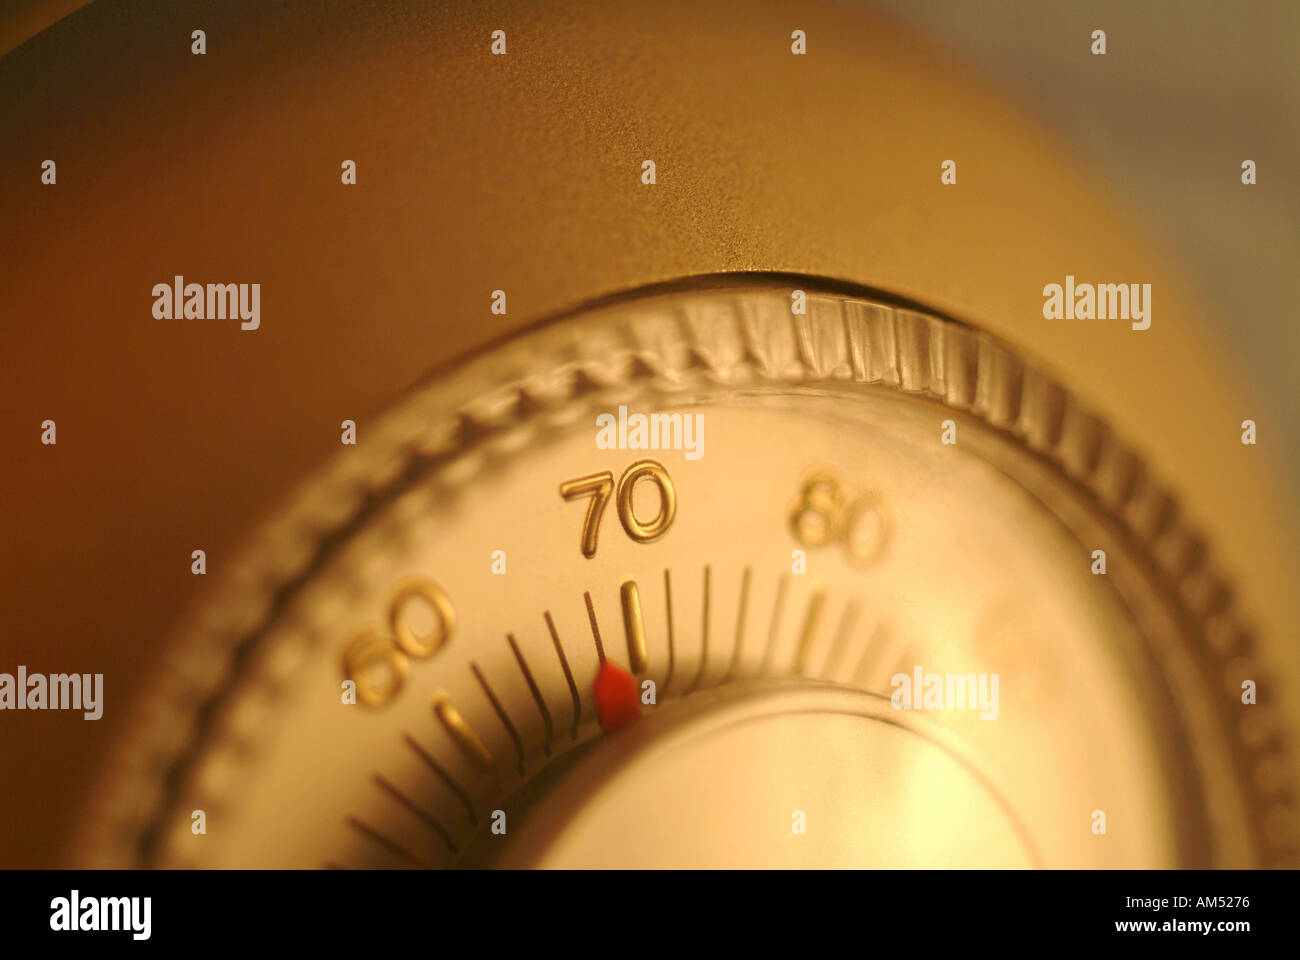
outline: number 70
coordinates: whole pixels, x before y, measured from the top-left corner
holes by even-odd
[[[563,482],[558,491],[566,501],[591,496],[581,533],[581,551],[586,558],[593,558],[596,552],[599,527],[605,507],[611,495],[616,493],[619,518],[628,535],[638,543],[648,543],[662,536],[673,522],[676,510],[676,491],[664,466],[651,458],[634,462],[626,469],[615,485],[612,471],[590,474]],[[642,480],[649,480],[657,486],[660,497],[660,513],[651,521],[645,524],[636,517],[632,501],[635,485]]]

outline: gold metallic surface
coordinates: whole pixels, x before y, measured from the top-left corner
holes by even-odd
[[[650,543],[667,533],[676,515],[677,505],[675,488],[664,466],[655,460],[645,459],[632,463],[620,478],[617,489],[617,496],[619,517],[628,536],[639,543]],[[647,480],[657,491],[657,504],[653,519],[647,522],[641,520],[637,515],[634,499],[637,483]]]
[[[455,612],[450,600],[437,584],[426,579],[416,579],[403,584],[396,592],[390,606],[389,625],[397,646],[412,657],[425,658],[435,655],[451,638],[455,630]],[[418,598],[425,602],[435,621],[435,625],[422,636],[417,634],[403,616],[407,603]]]
[[[434,714],[456,744],[475,766],[481,769],[490,769],[493,763],[493,757],[487,748],[455,707],[447,699],[435,698],[432,706]]]
[[[410,662],[373,626],[359,633],[344,650],[342,656],[342,677],[355,683],[358,702],[370,706],[382,706],[400,691],[410,676]],[[382,670],[379,680],[374,679],[376,669]]]
[[[629,669],[635,674],[643,673],[648,665],[646,649],[645,628],[637,585],[634,580],[628,579],[620,585],[620,597],[623,614],[624,627],[627,640]]]
[[[567,480],[560,485],[559,492],[564,499],[570,501],[591,498],[583,521],[580,546],[583,555],[589,558],[594,557],[598,548],[600,526],[606,506],[615,486],[612,474],[608,471]]]
[[[201,6],[214,53],[196,64],[183,43],[201,4],[88,5],[0,58],[0,251],[7,364],[3,395],[6,657],[109,674],[115,710],[101,723],[28,715],[0,721],[0,750],[15,781],[43,786],[0,797],[0,820],[37,826],[5,837],[2,862],[41,866],[90,859],[82,804],[110,806],[86,772],[123,742],[178,755],[190,712],[225,679],[170,651],[198,638],[248,634],[265,610],[214,602],[219,589],[281,611],[288,625],[252,661],[258,695],[283,690],[271,724],[238,683],[218,718],[224,736],[268,729],[256,774],[231,774],[238,750],[203,752],[178,798],[131,768],[123,804],[144,818],[195,794],[239,799],[247,827],[208,862],[318,865],[331,842],[358,859],[377,855],[372,833],[335,834],[343,820],[319,796],[381,812],[368,777],[327,785],[331,749],[365,758],[377,743],[400,745],[383,711],[408,713],[422,744],[444,729],[469,766],[448,792],[448,835],[466,840],[480,825],[456,796],[497,796],[517,751],[466,670],[429,716],[431,671],[471,641],[484,673],[533,744],[552,743],[505,638],[512,630],[546,691],[562,744],[592,725],[590,628],[576,595],[590,588],[598,615],[612,615],[620,575],[635,575],[647,613],[648,663],[670,691],[791,663],[781,622],[805,622],[801,669],[847,610],[846,592],[910,542],[892,502],[883,552],[853,570],[833,544],[803,544],[836,571],[819,618],[803,581],[754,558],[791,553],[789,501],[809,472],[831,464],[869,474],[892,453],[846,430],[847,421],[899,442],[899,478],[931,478],[927,551],[875,601],[902,609],[924,591],[931,643],[948,636],[990,657],[1036,661],[1026,622],[1058,630],[1025,714],[1036,719],[994,755],[1081,758],[1039,787],[989,790],[963,766],[860,714],[863,692],[837,712],[807,706],[822,693],[798,693],[799,733],[767,735],[767,716],[657,767],[639,751],[584,821],[520,834],[520,863],[604,863],[590,830],[646,822],[660,770],[690,775],[764,752],[815,780],[846,757],[804,742],[859,744],[903,771],[916,762],[989,816],[961,862],[1251,865],[1294,855],[1295,819],[1284,785],[1295,769],[1280,732],[1300,729],[1297,561],[1282,454],[1240,445],[1237,425],[1255,406],[1251,385],[1143,227],[1115,210],[1097,178],[953,63],[895,27],[840,4],[785,4],[619,3],[393,5],[232,2]],[[797,278],[826,299],[871,288],[987,332],[1071,391],[1178,492],[1176,510],[1122,466],[1088,488],[1034,444],[1033,421],[1011,442],[967,406],[952,407],[973,465],[946,486],[920,442],[947,396],[898,397],[858,375],[846,336],[843,379],[795,341],[778,358],[802,373],[743,403],[716,383],[648,394],[665,407],[697,403],[737,444],[671,470],[679,507],[672,529],[649,548],[613,529],[573,550],[576,508],[555,498],[557,485],[599,467],[586,423],[533,449],[497,451],[474,485],[442,484],[447,501],[360,533],[350,572],[327,571],[292,602],[258,592],[297,576],[305,545],[251,532],[308,511],[294,491],[328,462],[366,478],[334,486],[304,529],[326,529],[388,470],[361,445],[338,460],[338,421],[356,418],[363,438],[401,394],[451,381],[454,362],[479,357],[477,398],[514,382],[521,331],[552,330],[557,370],[617,367],[599,326],[580,328],[570,311],[614,295],[693,277],[761,273],[771,301]],[[456,598],[457,638],[359,722],[316,742],[336,703],[344,642],[367,622],[385,623],[384,592],[406,575],[432,576]],[[1121,323],[1043,321],[1041,285],[1068,274],[1152,283],[1159,312],[1141,335]],[[266,290],[262,326],[150,319],[148,288],[179,273],[206,280],[255,279]],[[1147,585],[1104,600],[1054,552],[1081,530],[1114,535]],[[1114,781],[1113,807],[1154,826],[1112,857],[1051,811]],[[1258,662],[1278,671],[1254,729],[1170,692],[1213,687],[1224,698]],[[181,822],[164,822],[146,856],[122,836],[98,836],[111,861],[192,863]],[[453,397],[413,433],[431,449],[475,426]],[[849,687],[885,653],[877,639],[818,661]],[[557,790],[568,816],[611,767],[606,746]],[[853,825],[858,863],[896,859],[853,804],[828,816]],[[708,351],[720,308],[711,300],[692,331],[695,369],[728,357]],[[511,555],[510,590],[467,572],[498,544]],[[1038,816],[1033,854],[998,799],[1024,796]],[[900,829],[941,822],[940,796],[891,810]],[[1216,566],[1199,580],[1169,575],[1201,540],[1211,545]],[[943,526],[998,540],[1014,577]],[[152,718],[127,720],[128,706],[162,702],[171,682],[186,695]],[[939,188],[937,160],[960,148],[961,189]],[[190,575],[185,558],[201,543],[223,586]],[[1232,594],[1233,622],[1219,622],[1197,584]],[[433,516],[447,531],[404,554],[404,536]],[[34,172],[48,155],[60,158],[59,189],[43,190]],[[45,451],[33,439],[43,416],[59,420],[59,447]],[[485,57],[487,32],[507,25],[510,56]],[[639,567],[638,550],[663,548],[677,566],[669,605],[665,553]],[[690,707],[654,722],[673,737],[690,728]],[[807,29],[816,55],[789,56],[791,27]],[[434,835],[414,862],[447,862],[449,845]],[[672,833],[684,808],[659,804],[655,829]],[[339,189],[341,159],[358,160],[358,186]],[[863,794],[885,782],[878,768],[852,783]],[[506,316],[488,309],[495,289],[510,293]],[[884,639],[890,625],[871,619],[857,633]],[[657,184],[639,183],[642,160],[656,160]],[[820,853],[799,848],[784,863],[820,862]],[[776,835],[753,855],[781,859]],[[719,600],[706,610],[702,568]],[[649,832],[627,853],[653,854]],[[723,649],[695,659],[703,636]],[[730,846],[714,862],[749,862]],[[289,683],[282,662],[308,665]]]
[[[1294,847],[1268,825],[1295,812],[1251,773],[1293,759],[1275,743],[1247,736],[1237,693],[1243,675],[1268,686],[1204,552],[1186,553],[1187,531],[1162,519],[1159,482],[1129,483],[1140,463],[1070,394],[987,334],[934,316],[801,280],[811,311],[792,317],[782,280],[727,277],[642,292],[540,329],[427,384],[377,423],[371,447],[335,461],[263,536],[310,563],[288,567],[265,545],[249,556],[256,582],[279,600],[269,612],[258,592],[231,581],[191,630],[207,638],[167,680],[161,702],[187,705],[203,717],[185,743],[144,731],[85,840],[92,862],[173,866],[462,865],[497,862],[608,866],[609,832],[644,825],[646,838],[696,825],[698,843],[629,845],[627,863],[721,865],[1244,866],[1290,863]],[[614,536],[595,558],[560,547],[575,518],[547,480],[591,463],[631,461],[631,453],[594,446],[590,424],[615,401],[705,417],[719,446],[673,465],[679,508],[670,532],[652,544]],[[389,604],[393,576],[430,570],[463,607],[463,642],[412,668],[410,691],[365,714],[339,705],[330,649]],[[888,503],[895,534],[868,570],[830,541],[809,550],[809,575],[790,574],[789,491],[806,488],[811,463]],[[631,578],[645,622],[646,681],[659,685],[644,725],[606,736],[589,683],[606,660],[600,620],[623,601]],[[485,529],[510,531],[511,580],[456,560],[483,550]],[[949,703],[896,701],[898,681],[937,674],[959,697]],[[739,701],[746,729],[688,748],[707,733],[714,698]],[[214,806],[225,810],[226,832],[193,845],[186,811]],[[775,822],[771,804],[735,804],[735,795],[773,798],[767,781],[783,782],[799,803]],[[806,847],[773,846],[812,811],[817,828]],[[779,679],[801,705],[772,707],[758,680]],[[153,778],[126,770],[169,770],[155,804],[137,803]],[[573,694],[572,740],[555,742],[553,712],[564,723],[565,693]],[[691,802],[656,803],[649,784],[677,783]],[[885,729],[903,724],[947,745],[940,753]],[[435,817],[439,829],[393,810],[397,796]],[[427,728],[420,691],[433,688],[440,731]],[[557,803],[579,822],[539,832]],[[424,756],[442,756],[445,790],[429,780]],[[1100,545],[1110,558],[1105,577],[1089,571],[1090,551]],[[330,504],[359,499],[370,505],[348,520]],[[488,832],[497,811],[514,819],[515,834]],[[959,444],[938,442],[940,422],[959,424]],[[782,458],[751,467],[779,436]],[[687,574],[669,601],[667,566]],[[734,638],[734,649],[711,650],[710,637]],[[561,853],[535,853],[553,835]],[[223,689],[199,678],[232,675]],[[242,734],[261,716],[255,744]],[[673,689],[670,670],[692,679]]]

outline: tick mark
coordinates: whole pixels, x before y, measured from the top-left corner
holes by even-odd
[[[884,641],[888,640],[890,632],[887,621],[881,621],[874,630],[865,647],[852,676],[851,685],[865,690],[883,651]]]
[[[645,673],[648,663],[644,623],[637,584],[635,580],[628,578],[621,584],[620,595],[629,659],[630,670],[634,674]]]
[[[431,830],[449,849],[454,854],[458,852],[458,848],[447,832],[435,818],[403,793],[387,779],[376,773],[373,777],[374,782],[386,793],[428,826]]]
[[[464,805],[472,825],[477,825],[478,821],[471,800],[461,787],[431,755],[422,748],[418,744],[409,733],[404,733],[403,738],[412,751],[416,753],[430,769],[452,792],[456,794]]]
[[[825,598],[825,592],[819,588],[810,598],[807,606],[798,644],[795,661],[791,672],[797,676],[802,676],[805,671],[808,651],[813,637]]]
[[[476,663],[471,662],[470,667],[494,710],[505,727],[516,749],[518,774],[522,777],[526,776],[524,747],[519,734]]]
[[[489,772],[493,766],[493,757],[482,741],[473,731],[463,717],[443,694],[434,698],[432,706],[435,716],[460,750],[480,771]]]
[[[668,655],[668,666],[665,678],[660,693],[665,694],[672,680],[675,663],[674,631],[673,626],[672,601],[670,571],[665,567],[664,574]]]
[[[698,670],[687,691],[688,694],[697,688],[702,679],[707,665],[710,600],[710,581],[711,569],[709,565],[705,565],[703,573],[703,594],[701,638],[701,658]]]
[[[766,646],[760,670],[761,675],[769,672],[779,630],[780,624],[788,582],[788,575],[783,573],[778,583],[768,634]]]
[[[433,865],[418,858],[406,849],[377,830],[353,816],[347,816],[346,821],[349,826],[391,854],[421,869],[432,869]]]
[[[602,664],[606,661],[606,657],[595,613],[592,599],[589,591],[584,593],[584,599],[599,659]]]
[[[533,698],[543,718],[545,730],[545,740],[544,749],[547,756],[551,756],[552,750],[551,745],[553,734],[552,718],[540,690],[529,669],[517,642],[513,634],[507,634],[507,640],[529,688]]]
[[[571,694],[573,705],[573,720],[571,732],[572,739],[577,741],[581,714],[581,705],[579,692],[551,615],[549,611],[544,611],[544,617],[549,631],[568,686]]]
[[[833,641],[831,650],[823,667],[822,674],[823,679],[833,680],[838,671],[839,666],[860,613],[860,604],[855,600],[850,600],[843,613]]]
[[[732,659],[723,682],[730,681],[736,674],[738,670],[742,651],[744,630],[747,608],[747,603],[751,578],[751,568],[747,566],[744,570],[743,575],[740,596],[734,649]]]

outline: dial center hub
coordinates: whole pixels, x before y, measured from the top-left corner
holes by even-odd
[[[516,835],[499,862],[512,867],[604,868],[697,867],[1024,867],[1037,865],[1037,854],[1009,802],[942,728],[897,708],[885,697],[823,685],[758,682],[700,694],[596,745],[522,816]]]

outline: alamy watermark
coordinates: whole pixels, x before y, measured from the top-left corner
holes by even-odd
[[[186,283],[183,276],[175,275],[172,283],[158,283],[153,286],[153,316],[157,319],[240,319],[241,330],[257,330],[260,325],[260,283]]]
[[[102,932],[122,931],[131,933],[134,940],[148,940],[151,935],[151,897],[82,897],[77,889],[73,889],[68,897],[57,897],[51,900],[50,930],[58,932],[97,931]]]
[[[954,674],[928,673],[919,665],[915,665],[912,674],[898,673],[891,677],[890,685],[893,690],[890,702],[895,709],[954,710],[979,710],[981,719],[996,719],[999,714],[999,674]]]
[[[629,415],[627,405],[619,405],[617,414],[607,413],[599,414],[596,419],[596,447],[602,450],[682,450],[686,460],[699,460],[703,453],[703,413],[697,413],[634,413]]]
[[[1131,326],[1133,330],[1148,330],[1151,324],[1151,283],[1076,283],[1074,275],[1066,275],[1065,284],[1049,283],[1043,287],[1044,306],[1042,311],[1044,319],[1120,319],[1132,321]]]
[[[85,720],[98,720],[102,715],[103,674],[28,674],[26,667],[20,664],[16,675],[0,672],[0,710],[81,710]]]

